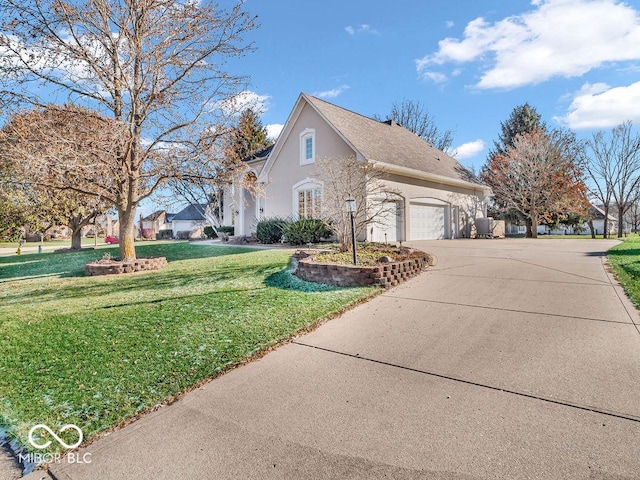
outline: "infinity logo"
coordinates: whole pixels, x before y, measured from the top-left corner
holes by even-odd
[[[82,430],[77,426],[73,424],[69,424],[65,425],[60,429],[59,434],[67,430],[72,429],[78,433],[79,438],[77,442],[71,445],[68,445],[45,424],[38,424],[31,428],[28,435],[29,443],[34,447],[38,449],[46,449],[52,442],[49,440],[42,444],[38,444],[33,437],[34,432],[40,428],[47,431],[60,444],[67,449],[72,449],[78,447],[82,443],[83,437]]]

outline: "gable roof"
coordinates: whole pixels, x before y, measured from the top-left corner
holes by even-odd
[[[205,220],[205,217],[203,213],[205,211],[207,204],[193,204],[188,206],[175,215],[171,220]]]
[[[154,221],[159,219],[162,215],[162,214],[166,214],[166,210],[158,210],[143,218],[143,221]]]
[[[310,105],[336,132],[344,141],[367,161],[376,163],[391,173],[396,173],[407,176],[419,176],[441,182],[462,185],[468,187],[489,190],[487,186],[482,184],[479,179],[448,154],[434,147],[412,132],[392,121],[382,122],[359,114],[306,94],[302,92],[283,130],[273,151],[278,152],[278,146],[285,141],[304,103]]]
[[[605,216],[604,205],[597,205],[591,204],[589,211],[589,217],[593,220],[604,220]],[[609,221],[618,222],[617,218],[612,215],[609,211],[607,216]]]

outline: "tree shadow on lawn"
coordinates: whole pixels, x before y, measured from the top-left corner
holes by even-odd
[[[290,269],[285,269],[278,272],[273,273],[266,278],[264,282],[267,286],[285,290],[291,290],[310,293],[319,292],[327,292],[346,289],[344,287],[339,287],[323,284],[305,281],[292,274]]]
[[[0,257],[0,283],[11,281],[17,281],[43,277],[52,277],[63,278],[84,276],[84,268],[87,263],[101,259],[106,252],[116,258],[119,252],[117,247],[100,249],[99,251],[91,250],[60,254],[49,252],[41,254],[25,254],[19,257]],[[162,256],[166,257],[168,262],[243,254],[257,251],[252,249],[233,247],[203,246],[205,245],[194,246],[185,241],[173,244],[141,245],[136,246],[137,257],[153,257]]]
[[[3,300],[8,304],[28,300],[29,304],[43,303],[62,300],[86,299],[88,303],[98,303],[94,308],[107,308],[132,304],[140,304],[163,301],[182,297],[176,293],[191,289],[192,291],[197,287],[201,287],[205,290],[189,296],[197,296],[224,291],[225,282],[230,281],[263,277],[281,266],[272,262],[261,265],[212,265],[212,268],[188,273],[173,270],[169,268],[158,271],[141,272],[135,275],[90,277],[79,279],[79,283],[72,285],[54,285],[48,288],[36,288],[33,296],[26,298],[25,292],[18,292],[4,296]],[[135,294],[137,298],[132,302],[122,302],[121,295]],[[109,297],[115,296],[116,304],[109,303]],[[148,299],[140,301],[139,298],[146,295]],[[236,253],[248,253],[246,249]],[[98,300],[104,296],[104,301]]]
[[[638,248],[633,248],[621,249],[609,250],[608,252],[604,252],[607,256],[612,257],[620,257],[635,256],[640,257],[640,247]]]

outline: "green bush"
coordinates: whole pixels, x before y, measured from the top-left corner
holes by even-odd
[[[283,235],[283,230],[290,222],[290,220],[279,217],[272,217],[259,221],[256,226],[256,235],[259,242],[266,244],[279,243]]]
[[[209,239],[212,239],[217,237],[217,235],[213,228],[210,226],[205,226],[204,231],[205,236]]]
[[[319,242],[321,238],[329,236],[331,233],[324,221],[316,219],[301,219],[286,225],[283,229],[284,236],[287,242],[293,245],[300,245],[310,243],[315,243]]]
[[[220,233],[226,233],[230,235],[231,236],[235,235],[234,234],[235,227],[233,226],[220,226],[222,227],[218,227],[217,230]]]

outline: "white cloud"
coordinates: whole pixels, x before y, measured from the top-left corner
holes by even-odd
[[[628,86],[614,87],[601,83],[593,84],[585,84],[574,97],[568,109],[567,115],[563,117],[557,117],[553,119],[573,129],[597,129],[613,127],[627,120],[640,124],[640,81]]]
[[[274,140],[277,139],[281,132],[284,126],[283,124],[268,124],[266,126],[268,137]]]
[[[543,82],[554,77],[578,77],[607,63],[640,59],[640,12],[618,0],[533,0],[533,10],[491,23],[480,17],[468,23],[462,39],[446,38],[440,41],[438,51],[415,61],[418,72],[428,78],[434,65],[457,64],[477,61],[486,63],[487,67],[477,84],[478,88],[510,88]]]
[[[366,34],[379,35],[378,31],[370,25],[366,24],[361,24],[355,27],[350,25],[346,27],[345,26],[345,30],[349,35],[353,36],[357,34]]]
[[[446,75],[439,72],[431,71],[426,71],[422,72],[422,77],[428,79],[432,80],[434,83],[439,84],[444,83],[449,79]]]
[[[263,114],[268,109],[268,103],[271,98],[269,95],[261,95],[253,91],[245,90],[225,100],[217,102],[213,105],[213,109],[219,109],[228,115],[233,115],[238,114],[247,108],[251,108],[259,114]]]
[[[319,98],[325,98],[332,99],[337,97],[346,90],[350,88],[348,85],[344,84],[334,89],[324,91],[314,92],[312,95]]]
[[[456,24],[452,21],[447,21],[445,24],[447,28],[453,28],[455,25]]]
[[[480,139],[474,141],[465,143],[455,148],[452,156],[459,160],[470,158],[475,156],[484,150],[485,146],[484,141]]]

